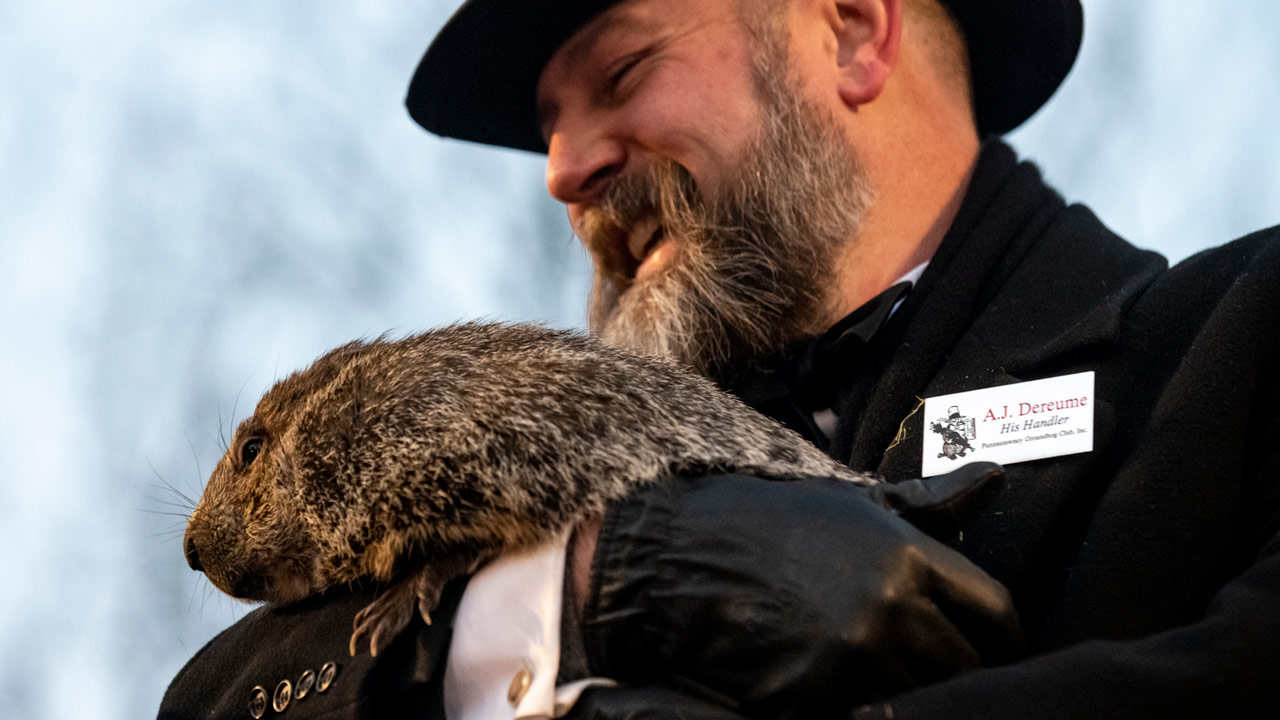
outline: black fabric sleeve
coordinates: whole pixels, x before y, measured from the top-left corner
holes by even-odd
[[[1280,686],[1275,675],[1280,663],[1280,544],[1274,543],[1256,565],[1219,593],[1208,616],[1200,622],[1135,641],[1119,642],[1090,641],[1003,667],[979,670],[862,709],[853,716],[861,719],[945,720],[1024,718],[1075,720],[1080,718],[1130,720],[1138,718],[1186,719],[1223,718],[1270,720],[1280,716]]]
[[[284,608],[261,607],[240,620],[199,650],[172,681],[159,707],[158,720],[243,720],[254,717],[250,707],[261,692],[262,718],[287,717],[296,720],[443,720],[442,677],[451,633],[452,618],[466,583],[464,578],[447,586],[429,627],[416,614],[409,627],[374,659],[365,651],[352,658],[347,650],[355,614],[377,596],[374,588],[338,588]],[[289,696],[281,711],[276,710],[277,694]]]

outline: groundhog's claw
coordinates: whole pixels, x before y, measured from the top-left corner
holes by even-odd
[[[431,574],[425,571],[418,574],[415,584],[417,606],[421,616],[427,625],[431,624],[430,612],[438,606],[444,583],[435,580]]]
[[[443,583],[435,579],[435,574],[424,568],[414,572],[388,588],[378,597],[355,616],[349,650],[351,657],[355,655],[364,638],[368,637],[370,654],[376,658],[379,648],[399,635],[408,624],[415,607],[427,624],[431,624],[430,613],[438,605]]]
[[[350,655],[354,656],[365,638],[368,637],[370,654],[376,657],[380,646],[397,636],[407,624],[415,607],[416,601],[413,579],[407,578],[389,588],[356,615],[349,648]]]

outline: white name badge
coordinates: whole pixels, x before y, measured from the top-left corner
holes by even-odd
[[[1076,374],[927,398],[924,405],[924,429],[922,478],[942,474],[974,461],[988,461],[1007,464],[1093,451],[1094,373],[1090,371]]]

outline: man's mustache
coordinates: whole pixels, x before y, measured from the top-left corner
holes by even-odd
[[[661,161],[655,164],[614,178],[595,204],[585,210],[575,224],[574,231],[598,262],[604,261],[604,267],[611,271],[623,271],[624,267],[633,264],[626,246],[629,233],[642,222],[656,220],[663,231],[683,235],[701,225],[706,209],[694,178],[684,167],[672,161]]]

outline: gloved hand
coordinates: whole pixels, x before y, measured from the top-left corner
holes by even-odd
[[[973,462],[949,473],[928,478],[877,484],[863,489],[873,501],[907,520],[933,538],[946,542],[955,539],[989,503],[1004,486],[1004,471],[999,464],[988,462]]]
[[[970,466],[952,475],[870,491],[833,478],[780,482],[739,475],[678,479],[654,485],[611,507],[600,528],[581,631],[592,673],[635,685],[662,684],[704,689],[707,696],[733,698],[745,716],[787,718],[844,715],[863,703],[946,678],[968,669],[1014,659],[1023,648],[1017,620],[1006,589],[956,552],[934,540],[885,507],[935,523],[950,517],[951,526],[999,482],[999,466]]]

